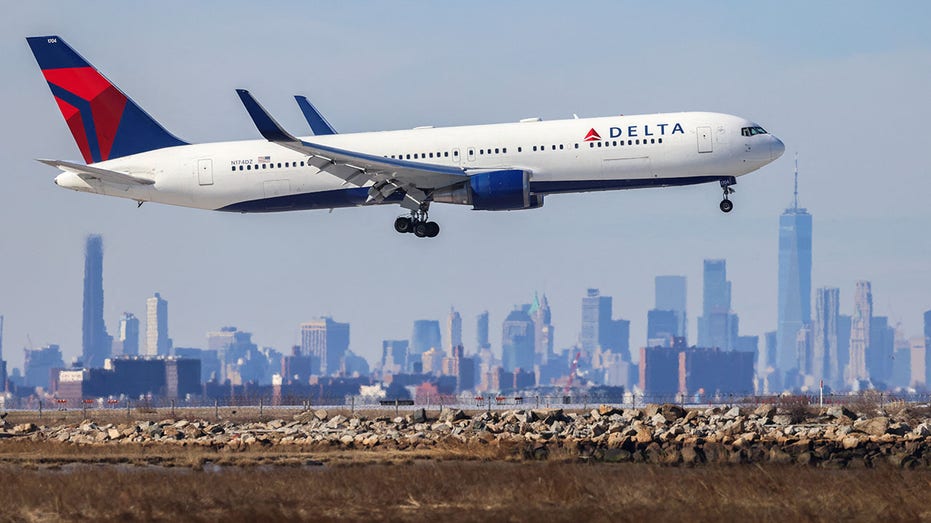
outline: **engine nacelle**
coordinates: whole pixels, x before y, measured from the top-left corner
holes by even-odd
[[[543,195],[530,193],[529,173],[521,170],[502,170],[484,172],[470,176],[467,183],[432,193],[432,200],[436,202],[464,205],[472,205],[474,210],[514,210],[538,208],[543,206]]]
[[[514,210],[531,208],[533,203],[530,192],[529,173],[521,170],[487,171],[470,176],[469,185],[471,196],[471,203],[476,210]]]

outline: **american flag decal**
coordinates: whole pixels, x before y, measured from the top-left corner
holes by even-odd
[[[270,156],[261,156],[256,160],[260,163],[266,163],[271,161],[270,158]]]

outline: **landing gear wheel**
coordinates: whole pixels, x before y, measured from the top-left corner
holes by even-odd
[[[397,218],[394,223],[395,230],[399,233],[407,233],[412,232],[413,224],[411,218],[402,216]]]
[[[733,204],[729,199],[725,199],[721,201],[719,206],[721,211],[725,213],[730,213],[733,208]]]
[[[426,222],[426,236],[430,238],[436,237],[440,233],[440,229],[439,225],[435,222]]]
[[[416,236],[420,238],[427,237],[428,235],[428,228],[426,222],[416,222],[413,227],[413,231]]]

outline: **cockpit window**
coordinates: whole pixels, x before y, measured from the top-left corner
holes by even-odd
[[[757,127],[745,127],[741,129],[741,134],[746,137],[761,134],[768,134],[766,130],[761,127],[755,126]]]

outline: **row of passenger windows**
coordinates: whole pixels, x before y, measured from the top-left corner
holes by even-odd
[[[242,165],[235,165],[231,166],[231,170],[234,171],[253,170],[251,169],[259,170],[261,164],[261,169],[271,168],[288,168],[305,167],[305,161],[298,162],[273,163],[265,163],[253,165],[249,164],[244,166]]]
[[[452,157],[458,159],[459,150],[450,151],[423,153],[410,153],[385,156],[392,159],[407,160],[446,158]],[[276,168],[305,167],[305,161],[300,162],[268,163],[254,165],[255,170],[269,168]],[[474,157],[476,153],[480,156],[496,154],[507,154],[507,147],[493,148],[468,149],[469,157]],[[590,148],[600,147],[624,146],[626,140],[603,140],[590,142]],[[649,142],[645,139],[627,140],[626,145],[663,144],[662,138],[650,138]],[[234,171],[253,170],[253,165],[239,165],[238,169],[235,165],[230,169]],[[547,150],[547,145],[532,145],[532,152],[541,152]],[[554,144],[549,146],[551,150],[563,150],[567,147],[563,144]],[[518,146],[517,153],[523,152],[523,146]],[[579,143],[574,143],[574,149],[579,149]]]
[[[590,147],[594,148],[597,142],[597,147],[624,146],[625,144],[625,140],[603,140],[605,141],[590,142]],[[630,139],[626,140],[626,145],[637,145],[658,144],[662,144],[663,142],[662,138],[652,138],[648,141],[645,137],[642,141],[639,139],[632,140]]]

